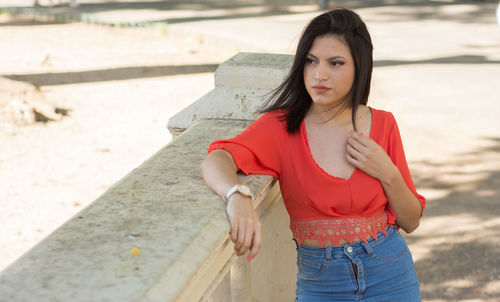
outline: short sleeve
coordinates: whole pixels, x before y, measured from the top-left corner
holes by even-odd
[[[208,153],[216,149],[223,149],[230,152],[238,168],[245,174],[260,174],[271,175],[279,179],[281,167],[281,163],[286,137],[286,129],[283,124],[287,122],[279,121],[279,114],[276,112],[270,112],[264,114],[249,126],[242,132],[231,139],[214,141],[209,146]]]
[[[418,199],[421,205],[422,209],[421,216],[425,207],[426,201],[425,197],[417,193],[412,179],[410,173],[406,159],[405,155],[402,141],[397,123],[393,115],[389,113],[393,120],[393,125],[389,135],[389,139],[388,154],[394,163],[398,168],[405,182],[410,190]]]

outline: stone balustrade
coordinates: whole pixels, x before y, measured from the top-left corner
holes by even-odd
[[[184,109],[169,120],[168,127],[174,137],[181,133],[196,121],[203,119],[233,119],[254,120],[260,115],[255,112],[267,98],[266,94],[279,85],[288,72],[292,64],[293,56],[289,55],[277,54],[240,53],[226,61],[218,67],[215,73],[215,88],[197,101]]]
[[[245,259],[236,257],[229,235],[230,230],[222,200],[204,184],[199,168],[210,142],[219,139],[231,137],[245,129],[257,116],[254,112],[263,100],[263,95],[276,86],[286,74],[291,63],[291,56],[279,55],[241,53],[222,64],[217,70],[215,76],[216,88],[168,121],[169,129],[179,136],[120,181],[6,269],[0,273],[0,301],[76,301],[292,301],[295,290],[296,258],[295,245],[288,227],[289,219],[281,197],[277,181],[269,176],[241,176],[242,181],[256,193],[255,207],[263,224],[263,245],[259,254],[250,264]]]

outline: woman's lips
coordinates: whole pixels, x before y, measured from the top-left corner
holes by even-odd
[[[318,93],[322,93],[327,91],[331,89],[330,88],[323,86],[314,86],[312,87],[314,91]]]

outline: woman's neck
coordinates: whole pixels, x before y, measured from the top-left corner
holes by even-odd
[[[320,108],[312,104],[311,108],[306,115],[310,122],[317,124],[330,125],[343,125],[352,123],[352,107],[345,108],[342,112],[337,112],[341,109],[341,105],[336,107],[328,109]]]

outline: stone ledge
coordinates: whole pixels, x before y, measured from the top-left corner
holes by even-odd
[[[231,119],[254,120],[260,115],[256,112],[267,98],[270,91],[278,86],[288,73],[293,60],[293,55],[252,53],[239,53],[220,65],[215,72],[215,88],[198,100],[171,118],[168,123],[168,128],[174,137],[179,134],[200,119]]]
[[[293,55],[279,54],[253,53],[241,52],[227,60],[216,69],[215,76],[215,87],[255,89],[270,91],[279,85],[289,71],[293,60]]]
[[[247,127],[251,121],[203,120],[192,127],[162,149],[120,181],[0,274],[0,300],[5,301],[161,301],[174,301],[176,296],[183,290],[202,265],[223,242],[227,241],[229,229],[223,203],[204,183],[199,168],[210,142],[219,139],[232,137]],[[242,180],[256,192],[266,191],[275,181],[271,176],[243,176]],[[136,246],[141,253],[134,257],[130,252]],[[149,291],[161,288],[161,295]]]

